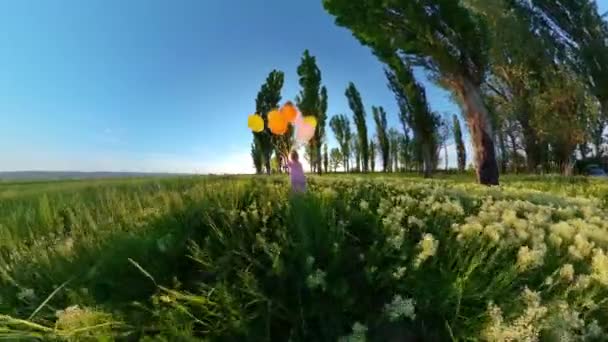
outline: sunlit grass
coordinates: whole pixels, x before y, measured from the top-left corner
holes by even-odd
[[[505,176],[500,188],[487,188],[473,184],[473,175],[439,175],[428,181],[414,175],[336,175],[312,177],[308,195],[292,197],[285,177],[192,177],[188,178],[50,182],[0,185],[0,337],[16,340],[39,339],[79,340],[96,337],[163,338],[169,341],[196,338],[232,340],[333,340],[365,336],[381,340],[396,338],[448,339],[523,340],[528,337],[552,341],[556,332],[573,339],[604,340],[608,318],[604,313],[608,308],[608,182],[583,178]]]

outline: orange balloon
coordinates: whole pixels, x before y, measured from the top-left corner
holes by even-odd
[[[296,107],[291,103],[293,102],[288,101],[281,109],[281,113],[284,119],[289,123],[293,123],[295,120],[297,116],[297,111]]]
[[[283,116],[279,110],[274,110],[268,113],[268,127],[273,134],[278,135],[282,135],[286,133],[288,127],[288,123]]]

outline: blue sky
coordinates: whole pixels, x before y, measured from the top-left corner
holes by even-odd
[[[352,81],[358,86],[368,111],[368,125],[372,131],[371,105],[382,105],[387,109],[393,125],[397,127],[397,109],[393,96],[387,88],[381,65],[366,47],[361,46],[348,31],[334,25],[333,18],[323,11],[321,1],[241,0],[172,1],[166,0],[59,0],[51,1],[16,0],[0,2],[0,119],[0,171],[17,170],[73,170],[197,172],[250,172],[252,168],[249,154],[251,135],[246,126],[246,116],[255,110],[255,96],[269,72],[276,68],[285,72],[284,100],[293,99],[298,92],[296,69],[303,51],[308,48],[316,57],[329,93],[329,115],[340,113],[350,114],[344,92],[347,82]],[[434,86],[426,89],[433,109],[442,112],[459,112],[446,93]],[[601,0],[600,5],[606,11],[608,0]]]

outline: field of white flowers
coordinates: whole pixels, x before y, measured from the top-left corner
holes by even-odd
[[[412,176],[327,176],[313,178],[307,195],[292,196],[284,178],[206,178],[86,183],[78,182],[55,185],[28,185],[16,192],[15,185],[0,185],[0,337],[15,340],[40,339],[44,340],[259,341],[608,341],[608,183],[579,178],[539,177],[508,177],[502,187],[487,188],[454,178],[426,181]]]

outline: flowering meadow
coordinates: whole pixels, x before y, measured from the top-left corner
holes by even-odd
[[[0,337],[9,340],[96,341],[604,341],[608,340],[608,182],[581,178],[506,176],[501,187],[485,187],[473,184],[470,177],[446,176],[427,181],[412,175],[375,176],[327,176],[311,178],[308,194],[292,195],[284,177],[205,177],[8,184],[0,183]]]

